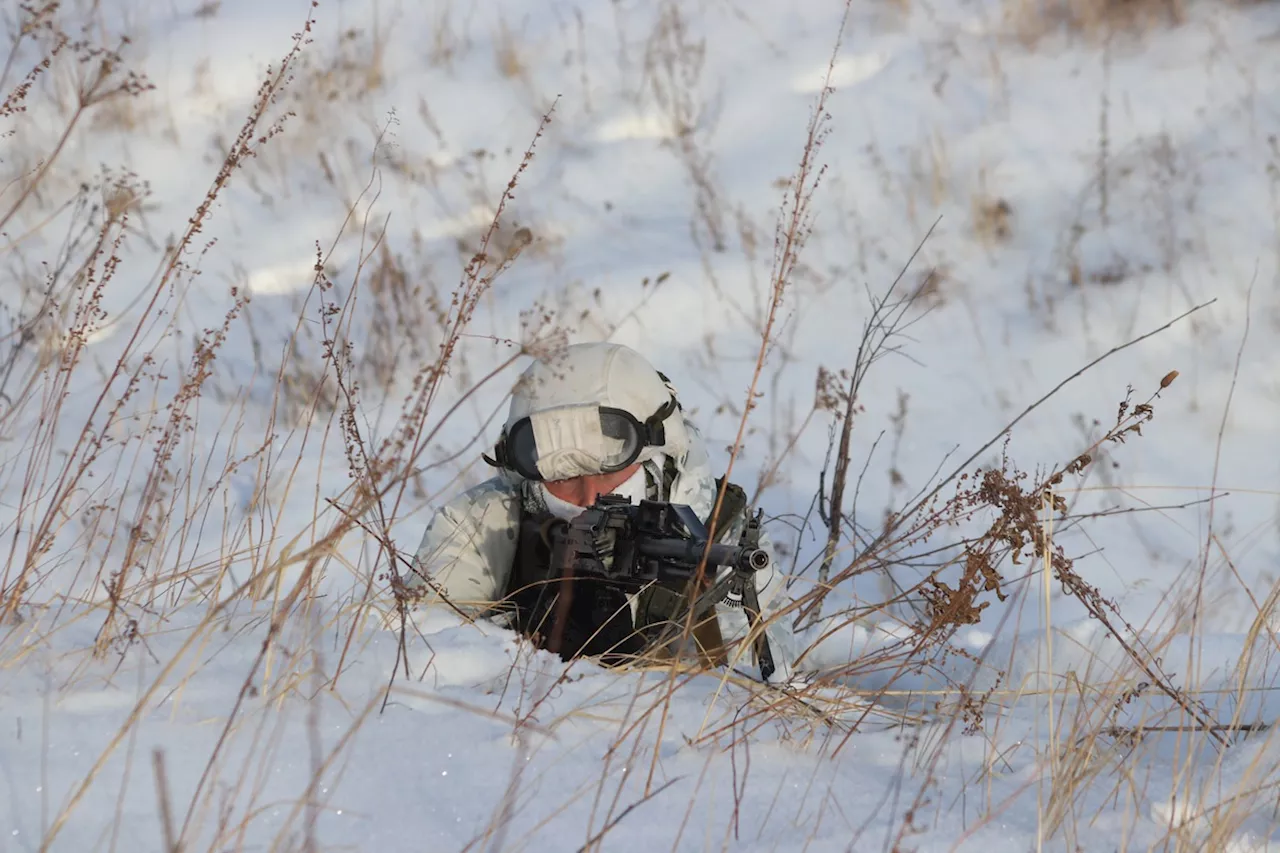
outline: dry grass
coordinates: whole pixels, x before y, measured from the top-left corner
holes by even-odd
[[[1004,8],[1005,18],[1024,44],[1033,45],[1049,35],[1060,33],[1075,34],[1091,40],[1105,41],[1117,34],[1138,34],[1157,26],[1175,26],[1184,22],[1186,17],[1186,0],[1008,0]]]
[[[526,252],[547,251],[535,227],[512,220],[510,203],[555,110],[545,112],[498,194],[479,179],[467,204],[488,203],[493,215],[459,244],[467,263],[450,287],[418,243],[394,244],[377,209],[381,169],[412,170],[382,150],[395,119],[379,127],[358,178],[318,159],[348,213],[337,232],[317,239],[310,285],[291,300],[292,319],[279,337],[280,308],[236,285],[196,339],[179,336],[178,305],[215,247],[204,231],[232,181],[264,181],[299,154],[287,132],[294,123],[321,127],[333,108],[383,86],[385,23],[340,34],[331,51],[312,59],[312,18],[270,72],[184,228],[163,250],[148,283],[127,322],[105,313],[104,294],[121,280],[129,246],[147,240],[148,185],[135,175],[117,172],[66,196],[51,178],[65,146],[88,129],[125,128],[147,116],[139,98],[150,88],[119,51],[76,38],[54,3],[24,10],[21,37],[41,58],[9,75],[0,117],[18,128],[0,144],[21,145],[23,111],[49,74],[73,75],[76,95],[57,138],[0,188],[0,228],[52,229],[49,209],[66,208],[62,254],[37,276],[28,271],[0,305],[0,436],[16,449],[0,469],[0,483],[20,498],[4,528],[0,662],[17,668],[41,645],[90,627],[94,643],[74,656],[72,683],[90,683],[113,662],[149,655],[153,665],[120,727],[43,829],[46,848],[62,834],[114,755],[134,756],[138,726],[167,697],[179,701],[226,631],[248,619],[262,634],[194,790],[176,794],[164,752],[150,754],[161,841],[170,852],[207,838],[210,850],[248,846],[289,713],[303,707],[310,732],[324,703],[346,704],[339,687],[378,623],[399,628],[396,668],[383,694],[347,711],[350,728],[327,749],[310,740],[310,782],[287,807],[269,849],[317,849],[322,779],[333,777],[360,728],[398,692],[508,722],[519,748],[505,792],[474,848],[502,850],[518,806],[530,736],[597,713],[618,728],[597,780],[565,798],[592,803],[581,850],[602,850],[634,808],[666,790],[656,771],[673,698],[693,680],[718,679],[717,697],[734,706],[714,705],[687,744],[736,759],[766,727],[790,744],[836,756],[860,733],[894,727],[906,733],[903,764],[918,788],[900,792],[896,846],[925,818],[940,763],[963,738],[981,738],[988,751],[973,790],[988,793],[973,833],[1009,806],[988,796],[1012,750],[1035,751],[1043,839],[1074,843],[1094,816],[1099,788],[1141,802],[1151,782],[1133,775],[1149,741],[1174,733],[1180,799],[1169,815],[1169,849],[1218,849],[1273,791],[1276,770],[1261,749],[1227,797],[1191,774],[1261,727],[1240,714],[1224,720],[1170,674],[1169,637],[1195,633],[1211,557],[1235,568],[1213,531],[1166,624],[1136,627],[1079,572],[1058,538],[1090,520],[1072,515],[1067,498],[1099,457],[1141,434],[1177,373],[1152,382],[1140,403],[1126,393],[1113,421],[1069,458],[1030,473],[1003,454],[995,465],[981,462],[1057,391],[1104,359],[1168,327],[1139,336],[1073,373],[945,475],[910,485],[897,473],[910,397],[900,393],[889,450],[894,509],[874,532],[859,526],[860,473],[852,452],[868,375],[924,309],[941,303],[939,276],[907,270],[873,299],[851,364],[823,367],[808,414],[797,423],[774,414],[755,498],[776,485],[801,436],[823,419],[832,423],[828,464],[809,515],[793,524],[823,544],[806,566],[792,550],[795,600],[774,617],[835,632],[879,616],[900,622],[899,637],[805,684],[770,688],[694,661],[638,660],[630,670],[660,669],[665,678],[641,680],[620,717],[586,704],[549,722],[540,715],[581,664],[552,673],[523,645],[507,676],[520,710],[509,717],[406,684],[423,665],[408,612],[420,602],[406,586],[396,520],[432,501],[423,473],[453,465],[460,453],[436,453],[441,433],[520,357],[554,345],[587,316],[533,306],[500,358],[472,367],[462,346],[498,281]],[[752,262],[769,242],[745,211],[731,216],[713,177],[701,46],[677,4],[665,3],[646,46],[644,74],[693,189],[691,222],[702,249],[722,252],[733,235]],[[766,296],[741,314],[761,334],[746,399],[723,403],[738,417],[730,474],[758,421],[761,389],[776,397],[789,347],[782,318],[800,283],[822,285],[802,259],[820,186],[829,86],[819,96],[777,218]],[[1114,661],[1095,656],[1068,677],[1006,684],[1008,666],[967,653],[955,639],[997,601],[1014,614],[1033,594],[1076,598],[1120,651]],[[1181,16],[1176,4],[1139,1],[1010,6],[1021,27],[1068,25],[1085,32]],[[342,493],[312,495],[313,519],[303,530],[289,529],[278,509],[315,486],[315,445],[342,446],[350,483]],[[932,136],[906,177],[910,211],[922,215],[952,193],[945,141]],[[984,193],[970,200],[974,236],[993,247],[1017,233],[1012,202]],[[1006,746],[1009,709],[1043,706],[1050,742]],[[1150,157],[1169,218],[1175,215],[1177,159],[1168,145]],[[503,76],[529,85],[517,38],[504,23],[495,60]],[[249,341],[253,379],[218,373],[218,357],[236,334]],[[1251,650],[1269,641],[1278,590],[1254,606]],[[620,765],[647,769],[642,798],[627,803],[612,771]],[[1102,216],[1118,159],[1107,146],[1104,102],[1099,164]],[[932,672],[941,687],[931,695],[901,695],[898,676]],[[969,658],[994,687],[947,680],[955,658]],[[880,577],[881,598],[849,604],[841,594],[868,576]],[[219,403],[221,444],[207,447],[201,400]],[[1250,675],[1269,665],[1264,655],[1240,662],[1237,709],[1244,709]],[[441,26],[432,59],[448,65],[462,48]],[[338,603],[322,598],[322,579],[346,579],[351,591]],[[91,344],[110,333],[115,346],[110,364],[89,357]],[[167,660],[154,657],[151,644],[182,631]],[[86,410],[66,404],[88,384],[100,391]],[[393,413],[376,431],[366,415],[375,406]],[[642,307],[667,279],[645,280]],[[1044,618],[1045,647],[1064,642]],[[216,526],[217,554],[198,550]],[[1125,717],[1135,707],[1156,707],[1151,716]],[[254,746],[232,760],[232,742]]]
[[[167,850],[212,831],[215,845],[242,843],[272,756],[238,774],[250,797],[239,819],[220,811],[223,745],[239,737],[271,738],[239,713],[250,696],[276,702],[333,689],[380,576],[397,571],[386,527],[423,467],[433,436],[449,419],[437,413],[459,342],[485,293],[530,241],[517,239],[496,256],[489,249],[505,204],[532,157],[531,145],[497,203],[497,213],[452,294],[427,295],[434,275],[421,282],[387,246],[371,213],[377,165],[328,250],[317,245],[315,275],[280,359],[254,334],[249,292],[231,286],[224,315],[185,345],[186,364],[165,366],[167,348],[182,341],[174,309],[214,243],[200,237],[228,185],[280,139],[293,115],[289,96],[315,20],[307,18],[288,53],[268,70],[251,111],[217,169],[204,199],[163,255],[165,260],[126,326],[113,330],[118,352],[105,370],[87,356],[89,344],[117,320],[103,310],[103,295],[115,285],[147,188],[131,176],[111,177],[74,200],[67,253],[54,274],[7,308],[2,429],[19,450],[2,473],[21,498],[5,528],[7,551],[1,590],[7,661],[18,663],[30,638],[56,636],[91,618],[97,622],[93,652],[77,669],[86,676],[112,655],[141,654],[173,618],[189,623],[184,638],[140,692],[132,712],[44,831],[46,846],[58,838],[109,760],[123,749],[131,757],[136,727],[161,696],[181,694],[201,655],[243,606],[261,611],[267,630],[190,802],[172,802],[160,754],[153,758]],[[37,40],[46,52],[5,100],[2,117],[19,121],[13,139],[22,141],[21,115],[43,74],[78,68],[77,106],[39,167],[16,176],[0,196],[5,224],[39,220],[44,183],[60,154],[82,125],[150,89],[117,53],[70,37],[56,7],[30,11],[23,37]],[[275,510],[305,479],[307,441],[345,442],[353,485],[317,508],[310,530],[285,530]],[[251,422],[243,389],[235,392],[216,379],[215,360],[242,323],[249,325],[258,373],[274,379],[266,424]],[[386,550],[368,567],[348,567],[364,584],[363,596],[337,612],[321,607],[319,577],[344,558],[341,543],[368,518]],[[243,522],[222,529],[220,554],[197,553],[209,518],[233,519],[216,505],[230,496],[230,480],[247,474],[251,485]],[[413,388],[387,438],[375,440],[365,432],[361,392],[380,389],[384,399]],[[209,452],[201,445],[200,399],[218,396],[227,415],[217,431],[230,442]],[[333,249],[349,230],[359,247],[356,268],[340,288],[330,276]],[[316,647],[322,628],[341,630],[349,639],[330,672]],[[327,755],[313,756],[316,785],[379,700],[355,714],[349,734]],[[276,837],[275,847],[286,843],[290,824],[315,818],[308,791]],[[102,389],[90,407],[69,409],[68,394],[87,380]],[[322,89],[358,66],[341,57],[314,81]],[[67,566],[66,548],[80,543],[81,562]],[[367,316],[356,309],[362,292],[373,303]],[[318,313],[319,335],[304,340]],[[333,100],[310,93],[305,102]]]
[[[724,252],[728,237],[725,211],[713,176],[712,161],[707,145],[714,121],[709,95],[702,91],[702,72],[706,55],[705,41],[693,38],[680,4],[676,2],[662,2],[655,27],[646,44],[644,81],[662,117],[667,141],[684,165],[694,193],[695,218],[690,225],[695,244],[709,251]]]

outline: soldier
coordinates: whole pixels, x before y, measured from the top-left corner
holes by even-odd
[[[408,586],[424,589],[426,576],[460,610],[497,621],[535,639],[543,626],[530,623],[534,599],[549,589],[547,552],[522,531],[537,528],[521,522],[530,518],[573,519],[605,493],[687,505],[708,524],[719,486],[701,437],[684,415],[671,382],[635,350],[613,343],[574,344],[535,362],[518,378],[499,442],[487,460],[498,473],[439,508],[425,532]],[[655,627],[687,607],[685,594],[653,584],[635,595],[617,591],[617,606],[604,625],[585,608],[573,607],[558,650],[563,657],[603,655],[605,664],[648,651]],[[769,617],[782,602],[783,573],[776,567],[767,534],[759,542],[770,555],[769,567],[756,573],[756,587],[776,668],[770,682],[790,678],[791,632],[783,620]],[[712,632],[697,634],[698,643],[715,662],[724,662],[724,646],[747,635],[748,621],[741,608],[719,602],[698,620]],[[749,516],[745,491],[730,483],[722,500],[714,537],[720,542],[735,543]]]

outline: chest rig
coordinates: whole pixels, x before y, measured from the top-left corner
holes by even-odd
[[[641,657],[664,661],[675,656],[685,624],[675,618],[714,580],[709,575],[698,590],[689,583],[676,587],[652,583],[636,594],[634,611],[625,591],[591,578],[574,578],[567,611],[561,613],[558,654],[565,660],[581,656],[597,657],[604,665],[615,665]],[[561,583],[552,568],[547,526],[558,519],[549,513],[531,513],[521,500],[516,553],[510,570],[505,599],[514,614],[514,628],[546,649]],[[691,632],[699,657],[711,666],[724,664],[726,656],[714,605],[695,615]],[[747,507],[747,495],[741,487],[729,482],[716,517],[717,539],[741,520]],[[668,498],[677,473],[674,463],[668,459],[662,467],[660,484],[647,467],[648,494]],[[716,481],[717,491],[723,484],[722,478]]]

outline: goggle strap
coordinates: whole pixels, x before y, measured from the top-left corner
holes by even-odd
[[[666,443],[664,423],[680,406],[676,398],[672,395],[666,403],[645,420],[644,425],[646,432],[645,441],[648,446],[661,446]]]
[[[673,393],[666,402],[642,423],[644,433],[642,437],[644,446],[661,446],[666,443],[664,422],[675,412],[683,408]],[[493,456],[482,453],[482,459],[493,468],[513,469],[513,462],[510,458],[507,449],[507,437],[505,433],[495,445]],[[669,390],[673,390],[667,377],[659,372],[658,374],[667,386]]]
[[[504,433],[496,444],[494,448],[492,457],[482,452],[482,459],[492,467],[505,469],[509,468],[509,455],[507,451],[507,437],[504,430]]]
[[[662,381],[675,403],[676,408],[682,408],[678,400],[678,395],[674,385],[667,375],[660,371],[655,371],[660,379]]]

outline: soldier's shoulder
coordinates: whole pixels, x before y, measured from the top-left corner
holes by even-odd
[[[517,504],[520,495],[519,486],[506,478],[498,475],[471,486],[458,494],[446,503],[442,509],[452,513],[464,512],[469,514],[484,513],[492,509],[502,508],[509,511]]]

